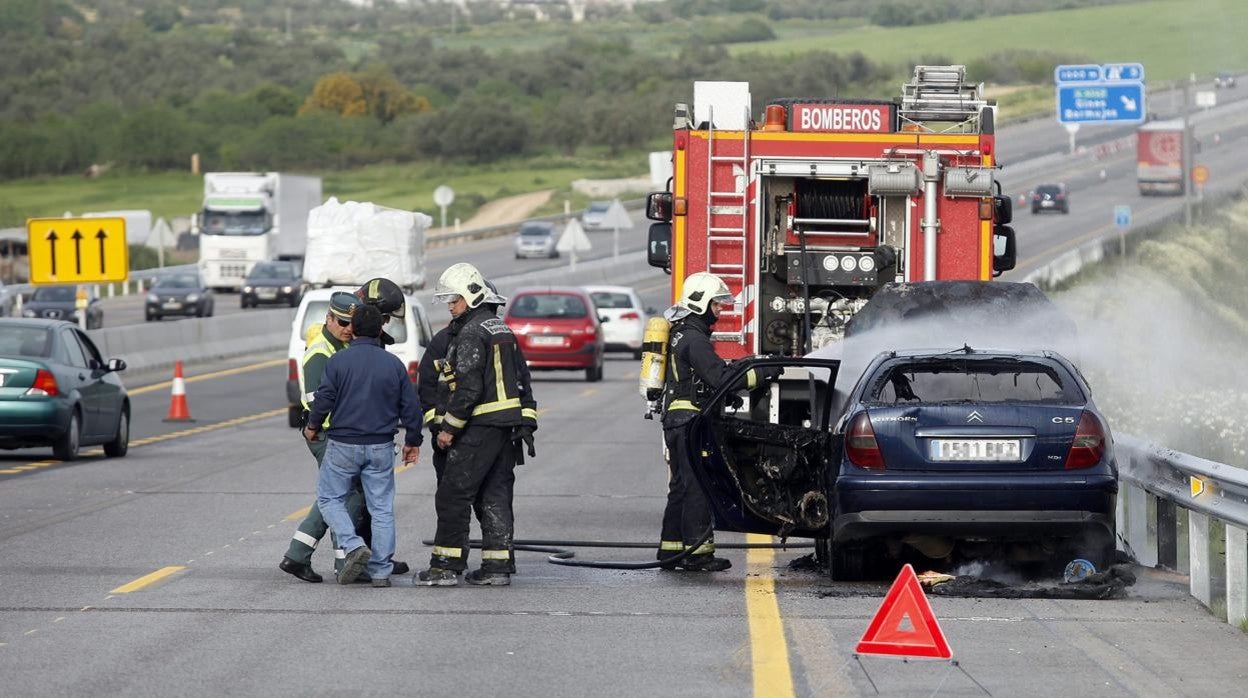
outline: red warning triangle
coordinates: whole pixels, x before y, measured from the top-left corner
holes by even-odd
[[[952,653],[911,565],[906,564],[888,592],[856,648],[856,653],[920,658],[951,659]]]

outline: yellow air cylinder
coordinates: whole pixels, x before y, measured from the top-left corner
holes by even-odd
[[[652,401],[660,398],[664,389],[668,339],[670,331],[670,323],[662,317],[652,317],[647,321],[643,338],[640,374],[640,393],[647,400]]]

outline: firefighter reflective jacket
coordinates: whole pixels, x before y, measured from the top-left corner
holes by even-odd
[[[346,343],[340,341],[327,331],[323,325],[318,325],[320,329],[314,334],[309,330],[310,337],[302,361],[302,370],[299,375],[299,388],[301,404],[305,410],[310,410],[315,392],[319,386],[328,360],[338,351],[346,347]],[[321,428],[329,428],[329,418],[327,417]]]
[[[690,315],[674,325],[669,338],[665,383],[663,427],[668,429],[682,426],[691,420],[700,410],[702,403],[719,387],[730,371],[728,364],[716,354],[710,339],[711,330],[705,315]],[[759,384],[756,369],[749,369],[739,387],[753,389]]]
[[[524,425],[536,426],[536,407],[527,378],[528,372],[514,334],[501,319],[497,318],[492,307],[480,306],[451,321],[451,338],[440,376],[438,413],[434,420],[441,418],[440,429],[456,435],[471,423],[490,426],[509,427]]]

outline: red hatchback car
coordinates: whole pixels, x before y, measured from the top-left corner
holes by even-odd
[[[508,302],[505,322],[517,336],[529,367],[534,370],[585,370],[586,380],[592,382],[602,380],[604,345],[599,317],[590,296],[583,289],[571,287],[523,288],[515,292]]]

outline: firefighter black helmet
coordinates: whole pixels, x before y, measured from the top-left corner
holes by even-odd
[[[384,315],[402,317],[405,312],[405,297],[401,288],[391,280],[379,277],[366,282],[356,293],[365,303],[374,306]]]

